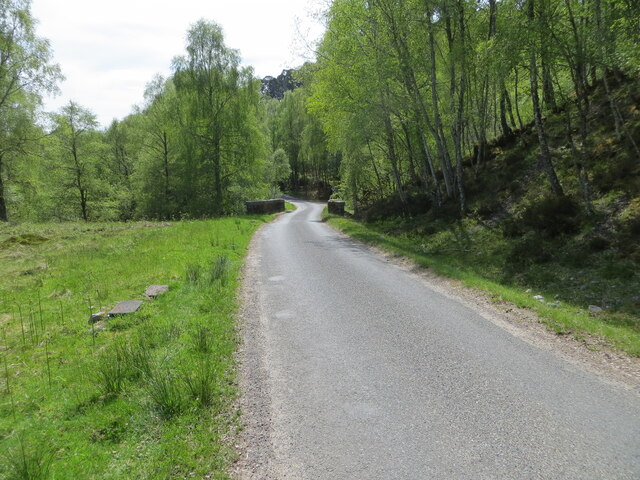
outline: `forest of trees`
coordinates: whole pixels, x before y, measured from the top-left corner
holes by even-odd
[[[320,46],[309,101],[310,112],[320,119],[331,148],[343,152],[342,191],[356,207],[393,194],[405,203],[408,188],[421,188],[436,206],[454,199],[463,213],[467,207],[463,158],[477,165],[486,160],[488,143],[499,137],[509,137],[529,124],[534,126],[539,145],[539,168],[544,172],[551,195],[564,195],[563,187],[558,179],[545,128],[544,116],[564,108],[568,114],[567,142],[574,147],[575,175],[580,183],[584,208],[591,209],[589,178],[590,164],[590,91],[601,83],[609,94],[611,82],[640,74],[640,2],[631,0],[334,0],[327,16],[327,32]],[[609,95],[610,118],[619,139],[626,143],[640,162],[640,151],[613,96]]]
[[[0,136],[0,221],[88,220],[126,220],[138,218],[170,219],[210,217],[240,212],[246,199],[280,195],[280,185],[297,184],[304,171],[298,158],[308,157],[314,165],[323,161],[322,154],[316,155],[314,142],[323,142],[318,122],[308,122],[303,98],[293,94],[281,102],[260,94],[260,82],[249,68],[241,66],[239,53],[225,45],[221,28],[215,23],[202,20],[193,25],[187,35],[186,54],[174,58],[170,78],[155,77],[147,86],[143,104],[123,120],[114,120],[108,128],[101,129],[91,109],[71,101],[57,113],[42,112],[42,95],[53,93],[62,77],[59,67],[53,63],[50,44],[37,36],[28,0],[0,0]],[[300,132],[288,130],[292,124],[303,125]],[[305,140],[293,137],[292,132],[304,134]]]
[[[327,30],[317,49],[317,62],[304,65],[294,73],[298,87],[285,93],[282,101],[265,95],[251,68],[241,66],[239,52],[226,46],[220,26],[202,19],[189,29],[185,53],[175,58],[169,78],[157,77],[149,82],[141,107],[102,130],[90,108],[71,102],[55,114],[42,112],[42,96],[54,93],[63,73],[52,61],[51,46],[36,33],[29,0],[0,0],[0,221],[172,219],[209,217],[241,212],[243,201],[277,195],[282,190],[341,194],[355,208],[392,195],[405,202],[410,191],[422,191],[436,205],[454,201],[462,213],[467,207],[463,161],[482,164],[492,140],[512,136],[529,125],[536,131],[540,166],[552,195],[563,195],[544,121],[547,113],[566,111],[568,140],[574,154],[575,173],[585,211],[591,209],[590,92],[599,84],[608,94],[610,117],[617,136],[640,161],[640,147],[610,89],[624,78],[637,78],[640,73],[640,3],[636,0],[334,0],[326,12]]]

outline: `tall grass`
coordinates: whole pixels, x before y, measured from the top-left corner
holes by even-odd
[[[192,264],[187,266],[185,277],[188,284],[193,285],[197,285],[200,280],[202,272],[202,267],[196,264]]]
[[[194,350],[199,353],[203,354],[207,354],[211,352],[213,346],[212,343],[212,336],[211,329],[205,325],[198,325],[192,335]]]
[[[178,377],[172,369],[163,366],[154,368],[151,375],[146,378],[147,383],[146,387],[152,409],[158,413],[163,419],[168,419],[182,412],[185,407],[185,399],[183,395],[183,389]]]
[[[231,268],[231,263],[228,257],[224,255],[220,255],[212,262],[209,271],[209,282],[214,283],[218,281],[223,285],[226,284],[229,272]]]
[[[183,370],[182,375],[182,379],[186,386],[190,397],[199,407],[204,408],[211,406],[215,402],[216,398],[220,391],[218,384],[218,377],[216,368],[210,358],[205,358],[196,363],[194,367],[188,370]]]
[[[233,457],[226,439],[236,418],[226,406],[231,405],[232,357],[235,346],[234,323],[237,269],[246,251],[251,232],[270,216],[172,223],[0,225],[0,331],[3,343],[0,361],[0,478],[99,478],[104,480],[126,478],[174,478],[177,472],[192,472],[198,478],[224,478]],[[171,291],[153,301],[147,301],[137,314],[88,325],[89,314],[114,305],[117,301],[142,298],[144,290],[151,284],[168,284]],[[44,239],[36,245],[4,244],[4,238],[19,237],[24,233],[33,233]],[[56,455],[51,457],[34,442],[18,442],[19,431],[31,438],[46,438]],[[35,274],[38,264],[50,265],[45,274]]]
[[[8,469],[7,475],[4,477],[12,480],[44,480],[50,478],[50,470],[53,457],[53,451],[45,444],[44,440],[37,442],[28,442],[23,434],[19,434],[17,438],[17,445],[8,450],[3,456]]]
[[[123,388],[126,376],[125,362],[120,349],[115,347],[110,349],[98,358],[98,363],[96,367],[96,372],[100,389],[102,394],[108,397],[119,395]]]

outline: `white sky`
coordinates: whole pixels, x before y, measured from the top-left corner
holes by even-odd
[[[52,99],[45,99],[45,109],[52,111],[73,100],[96,114],[100,123],[105,127],[115,118],[120,119],[130,113],[133,105],[142,103],[145,85],[158,73],[168,76],[172,58],[184,54],[186,33],[190,26],[201,18],[213,21],[222,26],[227,46],[240,50],[244,65],[253,66],[257,77],[276,76],[285,68],[297,67],[312,56],[310,45],[322,34],[322,27],[312,19],[312,13],[326,4],[324,0],[32,0],[32,14],[38,20],[37,35],[49,39],[54,53],[54,61],[60,65],[66,79],[60,86],[62,94]]]

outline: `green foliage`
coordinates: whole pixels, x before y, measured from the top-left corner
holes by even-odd
[[[339,176],[338,166],[340,161],[335,156],[329,153],[326,136],[317,117],[309,111],[307,104],[310,90],[303,84],[311,81],[313,73],[312,66],[307,64],[294,74],[304,81],[302,86],[286,93],[281,101],[271,100],[266,102],[267,107],[265,116],[266,128],[270,134],[271,146],[274,152],[272,156],[272,166],[268,173],[270,182],[285,185],[294,192],[313,194],[314,190],[326,190],[328,184]]]
[[[241,68],[239,52],[226,47],[220,26],[200,20],[188,32],[186,55],[174,60],[172,77],[155,77],[146,89],[144,106],[121,121],[114,121],[105,131],[99,130],[94,114],[73,102],[50,116],[47,125],[36,125],[39,93],[53,90],[60,76],[57,67],[48,64],[50,54],[47,43],[35,36],[28,2],[20,0],[3,0],[2,8],[4,35],[0,34],[0,42],[5,42],[7,57],[0,68],[0,100],[9,102],[0,106],[0,221],[11,217],[23,221],[66,220],[81,218],[87,221],[111,220],[199,218],[239,213],[247,199],[267,197],[270,185],[266,173],[271,173],[266,135],[261,125],[263,113],[258,84],[250,68]],[[279,165],[279,176],[285,165]]]
[[[53,116],[55,126],[54,133],[55,142],[51,153],[57,161],[53,172],[56,178],[56,195],[59,199],[56,209],[60,219],[70,219],[79,217],[86,221],[92,219],[109,219],[109,215],[105,210],[106,205],[103,198],[107,196],[106,180],[101,177],[101,159],[105,151],[105,145],[100,134],[97,130],[97,120],[93,113],[73,102],[60,109],[60,113]]]
[[[187,36],[187,55],[174,60],[174,81],[179,115],[184,121],[181,136],[184,174],[179,177],[183,184],[178,187],[183,195],[179,202],[184,204],[185,212],[197,217],[203,215],[218,215],[237,211],[245,195],[260,184],[265,157],[264,140],[256,115],[258,104],[258,84],[253,77],[251,69],[241,68],[239,54],[225,45],[221,28],[214,23],[201,20],[191,27]]]
[[[545,195],[532,201],[524,206],[521,213],[506,222],[504,226],[504,234],[509,237],[517,237],[531,231],[548,238],[554,238],[564,234],[573,234],[578,231],[581,218],[581,210],[579,204],[570,197],[561,197]],[[532,243],[535,243],[535,239],[531,239]]]
[[[596,172],[600,163],[593,160],[590,136],[596,109],[588,98],[596,87],[609,89],[603,115],[616,125],[618,141],[615,148],[628,150],[630,158],[637,158],[640,152],[631,132],[631,117],[611,94],[613,71],[619,80],[622,72],[637,79],[637,67],[627,60],[637,57],[638,6],[610,0],[553,2],[545,1],[498,1],[474,2],[463,0],[431,1],[415,0],[363,2],[352,0],[333,1],[326,14],[328,29],[319,47],[318,62],[311,76],[309,110],[320,120],[330,148],[343,154],[340,191],[355,212],[393,194],[406,204],[409,192],[419,189],[430,196],[434,205],[456,200],[463,211],[467,206],[466,186],[486,161],[490,143],[509,142],[515,132],[535,127],[540,149],[539,171],[546,173],[548,190],[560,195],[564,186],[556,181],[558,167],[554,152],[550,151],[545,115],[562,107],[567,114],[562,131],[573,163],[573,181],[581,182],[583,210],[592,211],[590,192],[591,172]],[[475,172],[465,171],[473,163]]]
[[[289,178],[291,174],[291,167],[286,152],[281,148],[277,148],[271,156],[271,164],[267,170],[269,174],[269,180],[270,184],[275,185],[286,182]]]
[[[33,148],[38,129],[34,126],[37,108],[42,94],[56,92],[56,84],[62,77],[58,66],[50,63],[52,55],[48,42],[35,34],[35,22],[31,15],[29,0],[0,0],[0,50],[1,54],[0,69],[0,221],[8,221],[8,201],[12,200],[12,193],[5,185],[7,177],[11,174],[19,178],[20,163],[31,156],[28,152]]]

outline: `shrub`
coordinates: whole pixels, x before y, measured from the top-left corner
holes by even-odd
[[[544,196],[533,201],[526,205],[522,212],[506,220],[503,224],[503,232],[506,237],[515,237],[523,235],[527,232],[533,231],[547,238],[555,238],[563,234],[574,234],[579,230],[581,218],[581,209],[578,203],[570,197],[564,196]]]
[[[625,210],[621,213],[616,222],[616,232],[615,243],[618,250],[629,259],[636,261],[640,261],[640,197],[635,197],[629,204]]]
[[[579,229],[581,209],[577,202],[570,197],[553,195],[555,196],[545,196],[529,204],[522,213],[522,223],[526,226],[551,238],[554,238],[562,234],[567,234],[576,233]]]
[[[552,254],[550,246],[539,235],[534,232],[529,232],[519,239],[514,241],[506,259],[508,265],[517,268],[523,267],[532,264],[539,264],[547,262],[551,260]]]
[[[394,195],[376,202],[370,206],[362,210],[361,215],[362,219],[366,222],[371,222],[384,219],[401,217],[406,216],[417,216],[428,212],[431,208],[431,200],[427,195],[421,194],[417,194],[408,197],[405,205],[402,203],[398,195]]]

